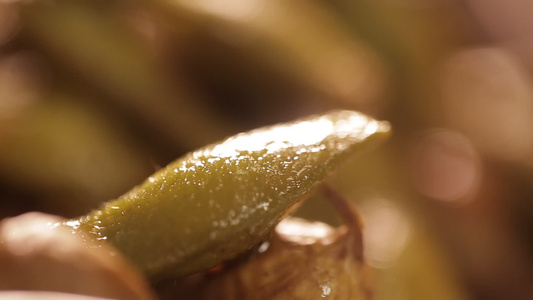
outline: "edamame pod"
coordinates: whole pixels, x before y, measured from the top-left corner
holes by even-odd
[[[389,123],[375,121],[359,113],[351,111],[335,111],[321,116],[313,116],[294,122],[267,127],[236,135],[220,143],[204,147],[177,160],[155,174],[123,196],[86,216],[65,223],[76,231],[83,230],[89,239],[106,240],[116,247],[138,267],[154,280],[185,275],[212,267],[245,251],[261,240],[291,209],[307,195],[337,166],[348,156],[366,146],[387,136]]]

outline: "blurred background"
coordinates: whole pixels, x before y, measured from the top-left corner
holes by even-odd
[[[0,218],[37,210],[70,217],[86,213],[104,201],[115,198],[183,153],[241,131],[332,109],[354,109],[391,123],[395,132],[388,144],[348,162],[329,182],[357,205],[365,223],[365,249],[368,262],[374,268],[378,299],[533,299],[533,2],[526,0],[381,0],[367,1],[339,0],[321,1],[243,0],[33,1],[0,0]],[[336,220],[326,201],[313,198],[299,213],[335,224]]]

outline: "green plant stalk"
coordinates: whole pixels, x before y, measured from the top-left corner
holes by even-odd
[[[356,112],[348,111],[335,111],[325,115],[309,117],[295,122],[267,127],[236,135],[220,143],[204,147],[177,160],[150,177],[144,182],[116,200],[105,204],[103,208],[80,218],[64,223],[77,231],[85,231],[88,239],[108,241],[117,248],[141,270],[154,280],[180,276],[207,269],[234,257],[250,248],[263,238],[293,206],[309,195],[326,176],[349,156],[387,136],[389,128],[388,123],[378,122]]]

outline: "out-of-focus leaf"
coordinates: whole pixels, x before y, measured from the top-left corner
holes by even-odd
[[[24,6],[22,11],[27,35],[38,42],[56,62],[68,69],[91,85],[103,90],[125,110],[133,113],[156,135],[162,135],[167,143],[176,147],[194,148],[209,143],[233,133],[228,120],[222,119],[208,107],[193,93],[184,86],[171,81],[166,74],[161,62],[157,61],[149,50],[117,16],[112,14],[108,7],[93,2],[75,1],[55,1],[53,5],[40,3]]]
[[[0,173],[5,181],[23,190],[40,195],[40,201],[44,202],[41,208],[70,216],[80,214],[96,207],[102,201],[118,195],[130,186],[135,184],[150,172],[151,167],[148,163],[141,148],[123,131],[93,107],[78,101],[79,97],[69,93],[56,92],[47,99],[26,107],[23,115],[18,117],[16,121],[11,122],[13,126],[5,135],[0,150]]]
[[[154,2],[159,6],[158,12],[163,16],[167,16],[166,21],[179,28],[190,27],[207,34],[225,44],[230,45],[235,52],[230,60],[232,67],[238,69],[243,61],[240,57],[245,56],[258,65],[287,80],[292,81],[327,99],[339,101],[345,106],[360,108],[374,103],[365,101],[378,99],[385,81],[384,75],[385,70],[379,59],[370,48],[351,34],[335,16],[317,2],[285,1],[274,0],[242,1],[227,3],[212,1],[161,1]],[[232,69],[223,69],[218,79],[227,81],[232,75]],[[244,78],[234,78],[228,82],[241,84]],[[217,56],[218,52],[211,53],[206,55]],[[149,5],[155,5],[151,0]]]

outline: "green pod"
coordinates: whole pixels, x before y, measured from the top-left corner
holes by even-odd
[[[66,224],[76,230],[88,232],[87,237],[96,240],[106,240],[116,247],[138,267],[154,280],[183,275],[210,268],[249,249],[264,237],[292,207],[313,191],[324,178],[349,155],[387,136],[389,123],[375,121],[359,113],[351,111],[335,111],[322,116],[315,116],[284,124],[267,127],[236,135],[220,143],[207,146],[184,156],[153,175],[144,182],[116,200],[105,204],[103,208]]]

